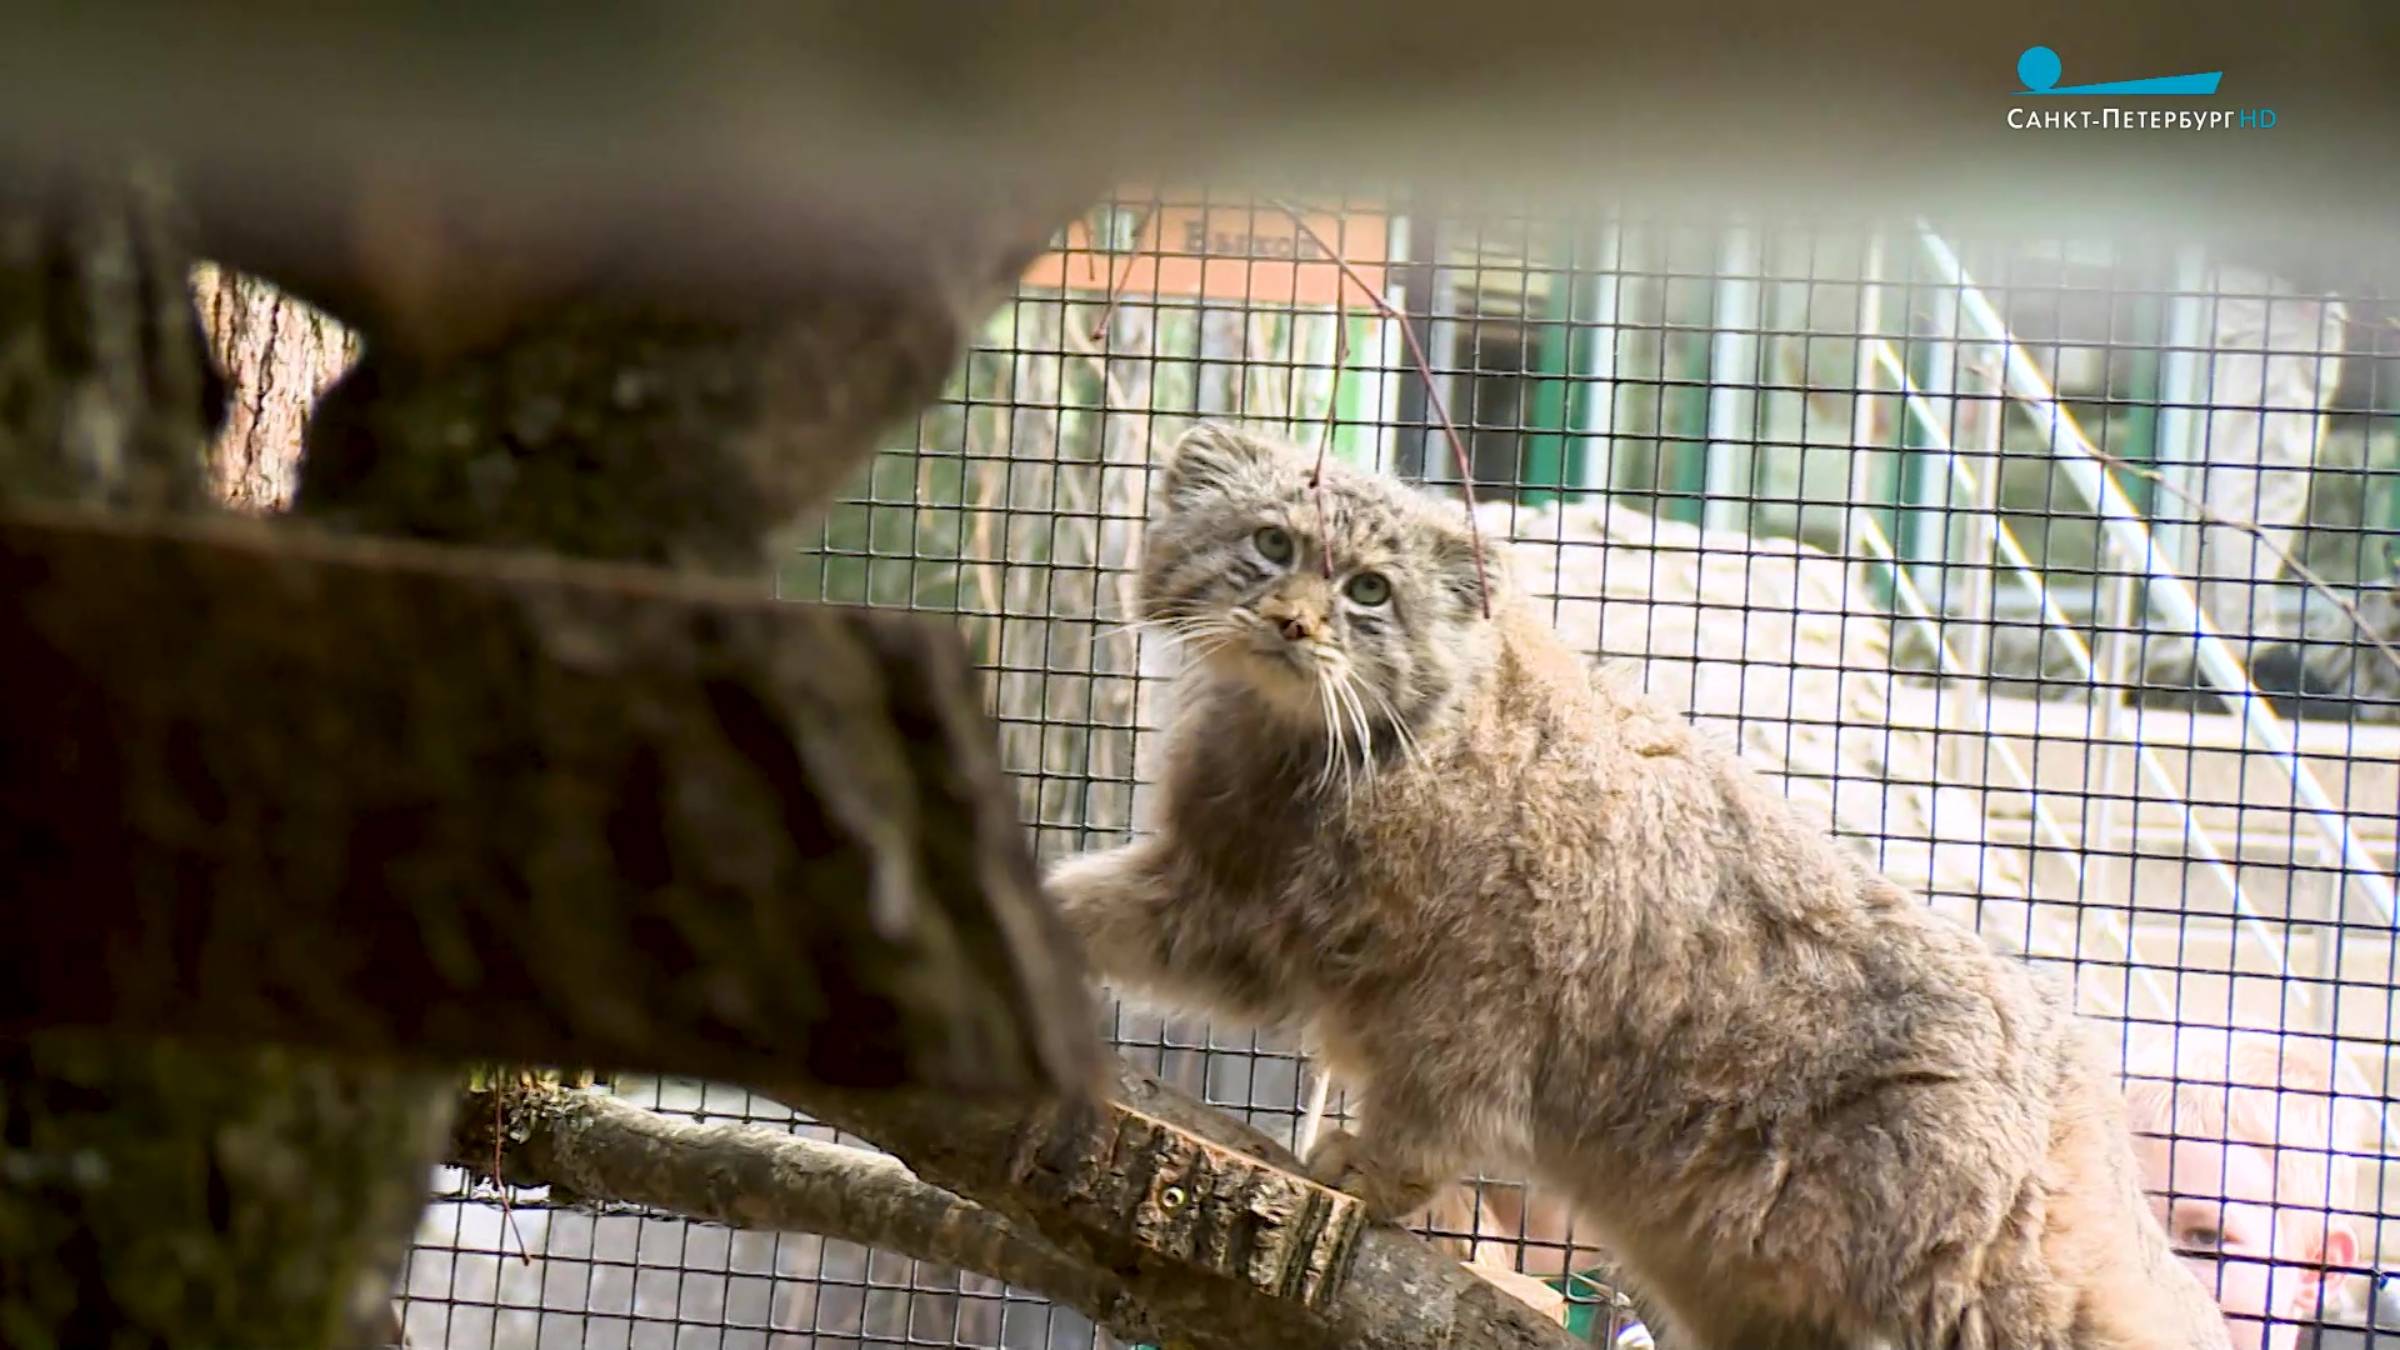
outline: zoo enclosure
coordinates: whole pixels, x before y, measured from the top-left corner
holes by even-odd
[[[1237,417],[1454,495],[1461,483],[1443,415],[1457,427],[1484,529],[1512,541],[1523,573],[1571,641],[1722,734],[1888,873],[2026,959],[2069,976],[2082,1010],[2137,1037],[2230,1027],[2333,1046],[2367,1184],[2345,1206],[2372,1236],[2360,1268],[2396,1257],[2381,1160],[2390,1152],[2394,814],[2400,813],[2400,659],[2369,635],[2400,636],[2390,577],[2400,510],[2400,309],[2331,269],[2094,239],[1989,239],[1951,222],[1681,220],[1353,196],[1304,201],[1128,190],[1071,226],[987,328],[941,403],[900,433],[834,517],[796,539],[777,586],[785,596],[954,614],[989,674],[993,709],[1043,857],[1104,845],[1146,825],[1159,688],[1175,654],[1124,622],[1154,453],[1197,416]],[[739,1234],[639,1212],[592,1217],[521,1194],[507,1223],[485,1195],[453,1191],[430,1211],[402,1293],[417,1346],[1091,1345],[1084,1319],[988,1281],[800,1235]],[[1133,1057],[1276,1135],[1297,1130],[1311,1083],[1290,1040],[1110,1008],[1111,1037]],[[1558,1278],[1589,1263],[1565,1217],[1510,1178],[1488,1178],[1446,1233],[1473,1228],[1481,1258]],[[676,1081],[628,1086],[665,1110],[813,1126],[735,1091]]]

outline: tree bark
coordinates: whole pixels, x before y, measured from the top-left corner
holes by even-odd
[[[320,310],[258,278],[207,262],[193,268],[192,286],[208,348],[232,387],[223,426],[209,451],[209,470],[217,499],[238,512],[271,514],[288,506],[296,484],[306,422],[317,398],[359,357],[357,335]]]
[[[197,1045],[174,1039],[22,1031],[0,1044],[0,1342],[27,1350],[176,1346],[349,1346],[381,1340],[390,1323],[388,1293],[422,1202],[449,1101],[438,1076],[382,1064],[344,1062],[278,1049]],[[202,454],[224,391],[206,362],[186,283],[188,262],[172,201],[154,174],[102,170],[21,174],[0,203],[0,499],[65,499],[142,512],[206,510],[209,495]],[[48,915],[97,900],[0,884],[9,930],[30,935]],[[14,642],[4,647],[12,709],[38,697],[14,680],[42,656]],[[8,586],[12,617],[41,593]],[[74,948],[32,949],[37,957],[74,960]],[[250,709],[266,690],[238,693]]]
[[[15,1172],[37,1180],[0,1195],[0,1325],[12,1345],[321,1345],[388,1339],[388,1296],[453,1087],[397,1058],[323,1060],[292,1050],[219,1049],[225,1036],[406,1054],[577,1060],[598,1049],[785,1089],[812,1071],[798,1040],[871,990],[899,1011],[854,1037],[840,1063],[876,1082],[949,1068],[990,1082],[1096,1043],[1064,940],[1026,915],[1033,874],[953,635],[920,620],[843,621],[720,596],[697,609],[659,602],[669,579],[509,589],[500,558],[421,564],[381,590],[323,555],[296,568],[271,533],[248,540],[49,516],[10,551],[15,712],[63,711],[74,729],[10,738],[9,893],[20,934],[49,922],[55,942],[25,942],[0,1091]],[[529,307],[459,305],[455,274],[338,387],[302,511],[344,528],[747,571],[780,518],[824,499],[954,360],[971,305],[1000,286],[1039,232],[967,257],[925,257],[922,289],[782,296],[731,315],[707,302],[597,292]],[[103,176],[94,192],[43,180],[0,213],[0,490],[148,515],[206,509],[205,446],[226,400],[203,356],[184,254],[163,203]],[[586,828],[446,848],[451,832],[472,836],[479,802],[499,822],[581,818]],[[995,998],[989,981],[928,982],[993,960],[1042,977]],[[143,1231],[162,1259],[126,1264],[92,1238]],[[602,671],[622,658],[651,696],[612,703]],[[697,903],[782,886],[791,899],[758,913]],[[605,882],[632,906],[617,927],[579,907]],[[649,758],[632,706],[687,734]],[[527,749],[600,770],[591,783],[526,764]],[[1035,989],[1060,1019],[1011,1045]],[[399,917],[397,898],[432,896],[430,878],[457,884],[447,904]],[[815,952],[810,936],[863,930],[884,945]],[[62,1027],[185,1032],[176,1039],[66,1034]],[[680,895],[684,925],[656,922],[655,895]],[[643,1023],[646,986],[669,1029]],[[788,965],[822,959],[813,987]]]
[[[1108,1105],[1049,1107],[1029,1117],[917,1094],[867,1094],[812,1090],[791,1104],[893,1152],[918,1176],[1032,1230],[1061,1251],[1115,1273],[1158,1323],[1173,1328],[1173,1345],[1205,1350],[1347,1347],[1566,1347],[1578,1344],[1562,1327],[1397,1226],[1365,1223],[1354,1201],[1299,1178],[1299,1160],[1264,1135],[1120,1062]]]
[[[347,530],[563,553],[741,576],[762,576],[772,534],[830,499],[871,452],[884,428],[932,399],[963,348],[966,322],[948,295],[897,291],[779,298],[744,313],[690,312],[603,296],[583,297],[528,315],[497,342],[430,360],[379,345],[328,391],[310,423],[294,511]]]
[[[1159,1341],[1168,1334],[1110,1272],[1062,1253],[1035,1232],[918,1179],[896,1159],[867,1150],[825,1143],[771,1127],[742,1124],[698,1125],[661,1115],[602,1093],[531,1084],[497,1089],[460,1114],[448,1156],[454,1165],[487,1175],[498,1156],[501,1178],[513,1185],[550,1187],[553,1202],[606,1198],[735,1228],[810,1233],[984,1274],[1086,1311],[1114,1336],[1129,1341]]]
[[[87,513],[22,508],[0,514],[1,633],[13,697],[0,702],[0,887],[24,908],[0,959],[0,1031],[66,1025],[313,1045],[362,1057],[511,1058],[785,1085],[810,1082],[1036,1095],[1087,1090],[1100,1072],[1096,1019],[1073,942],[1041,896],[973,672],[956,633],[909,615],[779,604],[742,585],[543,557],[330,536],[291,524],[137,525]]]
[[[817,1096],[845,1126],[904,1141],[920,1166],[755,1125],[689,1125],[596,1093],[513,1085],[460,1116],[449,1154],[455,1164],[512,1181],[554,1187],[554,1199],[625,1201],[727,1226],[813,1232],[1005,1280],[1078,1308],[1121,1339],[1196,1348],[1365,1346],[1404,1350],[1579,1344],[1557,1322],[1403,1230],[1361,1222],[1354,1204],[1288,1173],[1298,1162],[1263,1137],[1134,1070],[1120,1067],[1114,1089],[1125,1106],[1024,1118],[948,1106],[930,1097]],[[1325,1248],[1330,1234],[1347,1253],[1331,1264],[1287,1259]]]

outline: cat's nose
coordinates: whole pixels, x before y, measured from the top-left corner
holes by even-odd
[[[1287,641],[1301,641],[1311,635],[1311,626],[1301,617],[1296,616],[1284,619],[1279,627],[1282,635]]]

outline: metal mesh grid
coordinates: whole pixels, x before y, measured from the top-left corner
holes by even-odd
[[[2070,972],[2082,1011],[2125,1030],[2128,1073],[2198,1087],[2250,1081],[2227,1028],[2337,1065],[2327,1168],[2287,1152],[2282,1201],[2336,1216],[2357,1241],[2324,1290],[2325,1317],[2361,1319],[2377,1265],[2400,1255],[2389,1186],[2394,822],[2400,811],[2400,660],[2360,628],[2400,642],[2400,306],[2339,274],[2153,243],[1975,238],[1925,223],[1691,221],[1330,196],[1299,205],[1314,231],[1401,310],[1394,320],[1318,258],[1286,205],[1234,194],[1129,192],[1089,213],[989,325],[940,404],[900,432],[839,511],[796,543],[777,583],[781,596],[953,614],[990,675],[991,706],[1045,860],[1145,828],[1157,686],[1175,659],[1162,640],[1123,630],[1152,454],[1198,416],[1238,417],[1453,493],[1459,480],[1438,409],[1465,439],[1486,533],[1515,540],[1521,567],[1570,640],[1726,736],[1886,871],[2028,960]],[[989,1281],[805,1236],[749,1234],[637,1213],[590,1216],[519,1195],[511,1222],[446,1176],[401,1291],[412,1344],[450,1347],[1093,1346],[1086,1320]],[[1289,1139],[1308,1085],[1292,1040],[1111,1008],[1110,1037],[1143,1065]],[[1592,1264],[1563,1211],[1507,1178],[1491,1178],[1435,1231],[1479,1238],[1478,1257],[1551,1278]],[[2208,1219],[2225,1231],[2211,1278],[2252,1279],[2243,1211],[2214,1212],[2251,1154],[2183,1148],[2162,1183],[2193,1242]],[[734,1091],[671,1082],[626,1089],[667,1111],[814,1126]],[[2263,1142],[2240,1093],[2232,1112],[2184,1101],[2161,1127],[2186,1143]],[[2291,1147],[2311,1101],[2290,1077],[2264,1128]],[[2229,669],[2272,697],[2212,694]],[[1609,1343],[1622,1315],[1603,1311],[1589,1334]]]

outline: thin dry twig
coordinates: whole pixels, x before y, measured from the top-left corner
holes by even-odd
[[[1101,314],[1089,334],[1090,341],[1101,342],[1107,333],[1119,301],[1122,288],[1130,272],[1133,260],[1142,252],[1141,240],[1138,236],[1124,258],[1111,260],[1109,281]],[[1143,228],[1145,232],[1160,230],[1163,202],[1160,195],[1154,193],[1147,202]],[[1161,251],[1155,244],[1151,251],[1156,253]]]
[[[496,1091],[491,1094],[493,1102],[493,1141],[491,1173],[497,1193],[500,1213],[508,1232],[515,1236],[520,1261],[529,1267],[532,1263],[529,1248],[517,1226],[508,1186],[502,1179],[502,1147],[505,1137],[502,1094]]]
[[[1339,404],[1341,375],[1347,359],[1346,311],[1337,301],[1331,317],[1334,327],[1334,348],[1326,420],[1320,439],[1309,485],[1316,499],[1319,537],[1328,537],[1327,515],[1322,484],[1324,462],[1340,413]],[[1325,575],[1330,579],[1333,569],[1329,550],[1320,550]]]
[[[1339,250],[1327,242],[1296,208],[1281,198],[1269,198],[1339,269],[1344,278],[1366,295],[1381,316],[1395,322],[1408,348],[1413,366],[1425,383],[1428,403],[1436,415],[1452,451],[1464,497],[1484,617],[1491,617],[1490,588],[1468,453],[1439,392],[1439,386],[1416,333],[1407,316],[1352,266]],[[1336,312],[1341,311],[1337,295]]]
[[[2195,494],[2171,482],[2162,472],[2149,466],[2134,464],[2098,446],[2089,446],[2090,453],[2107,467],[2150,482],[2191,509],[2197,522],[2229,528],[2251,537],[2286,569],[2346,615],[2357,630],[2400,672],[2400,650],[2368,622],[2358,605],[2300,559],[2295,552],[2271,538],[2266,528],[2254,520],[2231,516],[2212,507]]]
[[[2201,497],[2173,482],[2158,468],[2134,463],[2085,439],[2085,445],[2092,457],[2101,462],[2105,471],[2118,471],[2151,483],[2191,510],[2195,522],[2230,528],[2247,535],[2308,588],[2335,606],[2385,659],[2400,672],[2400,649],[2372,626],[2356,604],[2289,549],[2272,538],[2265,527],[2255,520],[2232,516],[2208,505]],[[1999,365],[1989,360],[1971,363],[1981,376],[1992,377],[1998,373]]]
[[[1088,340],[1070,323],[1061,323],[1061,335],[1066,345],[1092,366],[1102,383],[1101,433],[1099,439],[1102,480],[1100,508],[1104,513],[1107,505],[1106,479],[1107,457],[1107,419],[1112,413],[1149,418],[1147,408],[1136,412],[1136,402],[1125,389],[1110,366],[1106,346],[1106,335],[1110,332],[1105,319]],[[1135,612],[1134,569],[1130,567],[1116,575],[1116,587],[1121,611],[1129,616]],[[1095,559],[1099,551],[1095,543]],[[1138,551],[1138,540],[1133,547]]]

